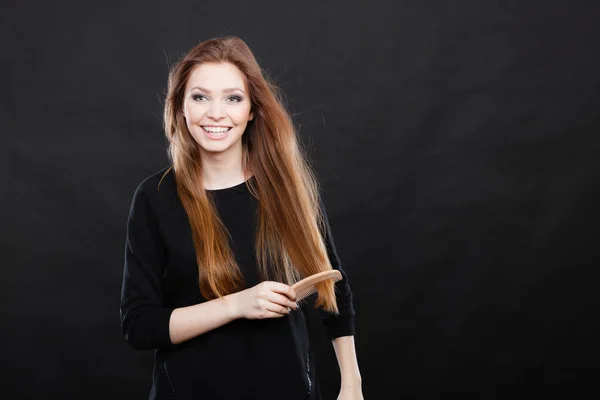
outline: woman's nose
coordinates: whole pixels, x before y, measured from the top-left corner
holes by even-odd
[[[214,102],[210,104],[210,106],[207,115],[210,118],[217,120],[221,119],[225,117],[224,107],[217,102]]]

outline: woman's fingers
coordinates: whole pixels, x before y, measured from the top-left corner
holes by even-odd
[[[288,313],[284,314],[270,311],[266,311],[263,317],[263,319],[272,318],[279,318],[284,317]]]
[[[271,281],[265,281],[251,289],[241,292],[246,300],[241,304],[251,305],[244,314],[246,318],[253,319],[276,318],[284,316],[297,309],[298,307],[294,300],[296,295],[291,287],[282,283]]]
[[[271,293],[267,293],[267,295],[266,300],[267,300],[272,303],[283,306],[287,309],[288,308],[295,310],[297,308],[297,304],[289,299],[289,298],[281,294],[274,292],[269,292]]]
[[[290,310],[286,307],[284,307],[278,304],[269,302],[266,306],[266,310],[269,312],[277,314],[277,316],[283,316],[289,314]]]
[[[278,282],[268,281],[270,282],[265,282],[267,283],[270,290],[274,292],[279,293],[286,296],[291,302],[295,302],[296,300],[296,295],[295,291],[291,288],[291,286]]]

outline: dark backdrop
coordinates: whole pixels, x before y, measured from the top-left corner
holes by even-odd
[[[514,398],[525,393],[535,399],[561,392],[575,399],[587,390],[597,394],[598,282],[599,123],[600,55],[598,46],[600,13],[597,1],[437,1],[403,1],[209,2],[2,2],[1,22],[3,94],[0,98],[2,161],[1,365],[2,398],[145,399],[151,383],[152,352],[136,352],[126,345],[119,326],[119,302],[127,214],[133,191],[142,179],[168,164],[161,124],[161,107],[169,65],[198,41],[225,34],[239,35],[253,48],[261,65],[287,93],[287,102],[320,179],[338,249],[354,290],[357,315],[356,343],[366,398]],[[313,330],[324,397],[332,400],[340,386],[333,350],[320,330]]]

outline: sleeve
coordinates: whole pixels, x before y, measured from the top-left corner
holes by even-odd
[[[174,308],[164,307],[162,303],[162,287],[161,283],[164,271],[166,258],[164,246],[160,235],[157,217],[140,185],[135,191],[128,216],[124,266],[120,307],[121,327],[126,340],[134,349],[153,349],[165,347],[172,347],[169,330],[169,325],[171,314]]]
[[[321,201],[321,209],[323,214],[324,230],[324,239],[329,259],[333,268],[339,270],[342,275],[342,279],[335,284],[337,305],[338,305],[339,314],[334,314],[326,311],[319,308],[317,312],[323,326],[327,338],[332,339],[343,336],[351,336],[355,334],[354,319],[355,312],[353,305],[353,298],[347,275],[342,268],[340,259],[337,254],[324,204]]]

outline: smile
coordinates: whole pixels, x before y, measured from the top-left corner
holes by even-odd
[[[202,130],[203,129],[207,132],[213,134],[218,134],[227,132],[232,128],[230,127],[226,127],[208,126],[202,126]]]

